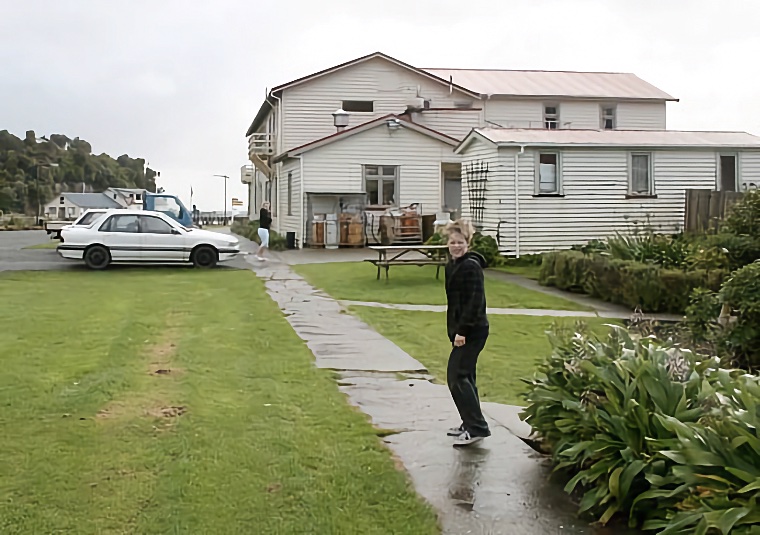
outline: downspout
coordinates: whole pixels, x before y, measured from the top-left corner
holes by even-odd
[[[519,156],[525,153],[525,145],[520,145],[520,151],[515,153],[514,160],[514,178],[515,200],[515,250],[516,258],[520,258],[520,205],[519,182]]]

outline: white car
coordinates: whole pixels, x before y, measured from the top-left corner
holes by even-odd
[[[236,237],[214,232],[186,228],[167,216],[159,212],[112,209],[98,217],[88,226],[72,226],[61,230],[62,244],[57,247],[58,252],[63,258],[81,260],[91,269],[105,269],[112,263],[192,263],[195,267],[212,268],[219,262],[231,260],[240,254],[239,241]]]

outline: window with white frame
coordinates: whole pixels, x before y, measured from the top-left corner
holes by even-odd
[[[544,127],[547,129],[557,129],[559,122],[559,104],[544,104]]]
[[[616,123],[616,107],[613,105],[603,104],[601,107],[601,128],[604,130],[611,130],[615,129]]]
[[[538,155],[536,170],[536,194],[541,195],[558,195],[561,191],[561,179],[560,156],[558,152],[540,152]]]
[[[397,205],[397,195],[399,170],[398,166],[388,166],[366,165],[364,168],[364,181],[369,205]]]
[[[636,196],[645,196],[654,194],[652,166],[652,157],[651,153],[631,153],[630,158],[630,194]]]

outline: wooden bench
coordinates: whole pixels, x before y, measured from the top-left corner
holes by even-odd
[[[364,260],[371,263],[377,267],[377,280],[380,280],[381,269],[385,269],[386,281],[389,277],[389,270],[391,266],[407,265],[422,266],[436,266],[436,279],[439,279],[439,275],[440,267],[445,266],[449,259],[448,246],[444,245],[392,245],[390,246],[371,246],[368,248],[378,253],[378,258]],[[416,258],[404,258],[408,255],[416,255]],[[389,254],[392,255],[389,259]]]

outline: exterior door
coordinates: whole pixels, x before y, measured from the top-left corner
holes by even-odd
[[[118,261],[138,261],[142,260],[141,248],[141,237],[139,231],[138,216],[131,214],[121,214],[117,215],[113,215],[100,226],[99,231],[102,235],[101,242],[109,248],[113,260]]]
[[[183,233],[159,217],[147,215],[140,215],[139,218],[143,260],[157,262],[182,262],[187,260],[190,252],[185,250],[187,239]]]
[[[719,156],[720,186],[721,191],[728,191],[733,192],[737,191],[737,160],[736,155],[727,155],[723,154]]]

